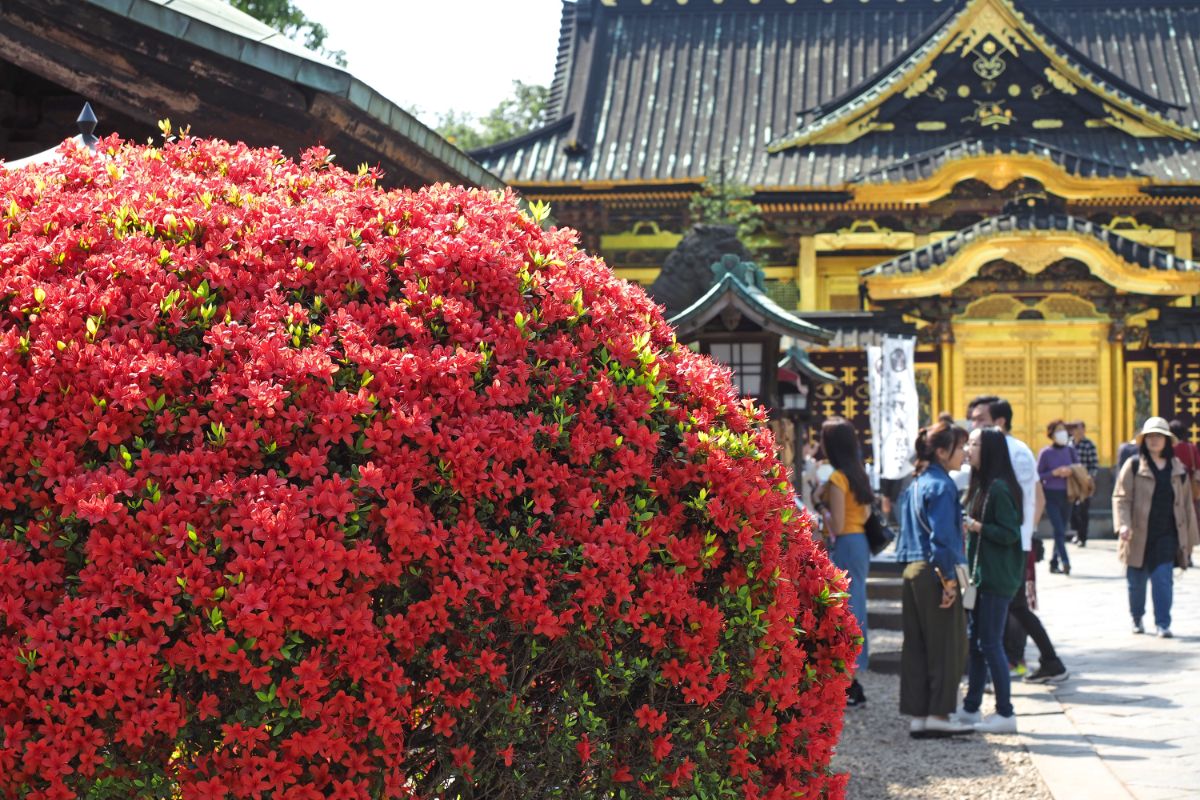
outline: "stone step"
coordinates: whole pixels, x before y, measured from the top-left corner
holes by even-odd
[[[872,630],[883,630],[902,631],[902,621],[901,600],[875,600],[868,598],[868,627]]]
[[[903,595],[903,579],[899,577],[869,575],[867,582],[867,595],[869,600],[901,600]]]
[[[888,674],[899,674],[900,666],[901,649],[903,640],[902,634],[898,631],[882,629],[872,629],[870,633],[870,642],[871,648],[868,669],[873,672]]]
[[[869,573],[870,576],[891,576],[898,577],[902,575],[904,566],[895,561],[894,555],[894,551],[890,548],[879,556],[873,557],[870,562]]]
[[[872,672],[891,675],[898,675],[900,671],[901,656],[900,651],[893,651],[871,652],[869,659],[868,669]]]

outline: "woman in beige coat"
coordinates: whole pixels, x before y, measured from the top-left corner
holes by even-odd
[[[1144,633],[1143,617],[1145,612],[1146,582],[1150,582],[1157,632],[1160,637],[1171,638],[1170,629],[1174,566],[1186,568],[1193,549],[1200,541],[1196,512],[1187,471],[1181,461],[1173,456],[1172,444],[1175,440],[1166,420],[1159,416],[1147,420],[1137,439],[1139,455],[1126,461],[1117,479],[1113,494],[1114,525],[1119,535],[1119,557],[1126,566],[1129,601],[1134,633]]]

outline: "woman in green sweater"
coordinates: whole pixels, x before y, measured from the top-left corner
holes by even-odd
[[[1024,560],[1021,543],[1022,493],[1014,473],[1004,432],[996,426],[972,431],[966,447],[971,466],[971,478],[968,491],[966,527],[969,579],[976,592],[974,607],[969,611],[968,636],[970,645],[967,692],[957,721],[973,724],[977,731],[988,733],[1017,733],[1017,722],[1011,701],[1009,668],[1002,641],[1010,602],[1023,583]],[[985,681],[989,673],[994,689],[997,713],[982,720],[980,712]]]

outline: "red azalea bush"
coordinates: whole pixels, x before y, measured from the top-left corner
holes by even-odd
[[[858,633],[842,598],[843,578],[811,544],[807,523],[793,518],[787,479],[760,411],[736,398],[726,372],[679,344],[649,299],[577,248],[571,231],[546,231],[507,194],[446,188],[385,193],[367,169],[351,175],[315,149],[296,163],[273,151],[183,137],[158,148],[104,140],[96,157],[65,149],[62,162],[0,175],[0,796],[7,798],[609,798],[628,797],[777,798],[841,796],[845,779],[828,771]]]

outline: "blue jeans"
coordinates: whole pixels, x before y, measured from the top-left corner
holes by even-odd
[[[1171,608],[1173,600],[1173,563],[1167,561],[1150,570],[1143,568],[1127,567],[1127,579],[1130,611],[1134,621],[1141,621],[1145,613],[1147,579],[1150,583],[1156,627],[1169,628],[1171,621]]]
[[[980,590],[977,594],[975,608],[969,612],[968,636],[969,640],[968,689],[963,701],[963,711],[977,712],[981,706],[986,676],[990,673],[995,695],[997,713],[1005,717],[1012,716],[1014,712],[1011,700],[1011,688],[1008,661],[1004,650],[1003,637],[1010,603],[1012,598]]]
[[[1065,489],[1061,490],[1044,489],[1046,515],[1049,519],[1053,530],[1054,540],[1053,554],[1051,564],[1060,564],[1069,570],[1070,562],[1066,546],[1066,534],[1070,512],[1070,507]]]
[[[870,562],[870,552],[866,535],[861,533],[838,536],[831,550],[830,556],[834,565],[848,573],[849,579],[850,610],[858,623],[863,637],[863,645],[856,664],[856,672],[866,670],[869,660],[868,639],[867,578]]]

